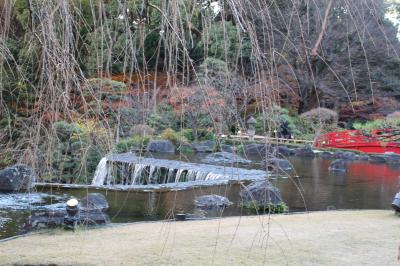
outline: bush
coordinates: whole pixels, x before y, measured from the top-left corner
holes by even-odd
[[[139,137],[152,136],[154,133],[154,128],[153,130],[150,126],[143,124],[139,124],[132,126],[130,130],[129,131],[129,135],[132,136],[141,136]]]
[[[147,119],[147,124],[151,127],[158,133],[159,133],[168,128],[175,129],[173,130],[178,130],[179,128],[179,120],[177,116],[173,110],[173,106],[166,104],[160,104],[157,108],[156,112],[149,115]]]
[[[353,123],[353,127],[358,130],[362,130],[370,132],[375,129],[390,128],[399,127],[400,125],[400,118],[395,116],[393,117],[389,117],[385,119],[377,119],[372,121],[368,121],[364,123],[360,122],[357,122]]]
[[[198,129],[197,134],[197,139],[198,141],[211,140],[215,140],[215,136],[214,133],[206,129]],[[183,129],[182,131],[183,135],[187,140],[191,142],[195,141],[193,134],[193,130],[191,129]]]
[[[326,124],[324,123],[331,124],[336,124],[338,119],[338,115],[335,111],[325,108],[323,108],[319,107],[306,112],[300,115],[301,118],[312,123],[318,123],[320,122]]]
[[[54,179],[58,182],[69,183],[75,183],[86,182],[88,178],[92,177],[95,171],[97,165],[101,158],[106,154],[107,146],[107,131],[98,127],[96,123],[89,121],[85,121],[85,123],[69,123],[65,121],[55,122],[54,125],[58,139],[58,142],[53,149],[53,153],[51,165],[51,171],[44,174],[46,176],[50,179]]]
[[[178,143],[179,137],[177,133],[172,129],[170,128],[166,128],[160,135],[160,137],[163,139],[169,140],[170,141],[176,145]]]
[[[139,150],[140,149],[144,148],[142,147],[148,144],[151,138],[149,137],[148,137],[135,136],[130,138],[121,140],[116,144],[114,150],[118,153],[122,153],[131,151],[134,146],[138,146]]]

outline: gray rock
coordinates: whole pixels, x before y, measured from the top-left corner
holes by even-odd
[[[385,157],[388,164],[395,165],[400,165],[400,155],[398,154],[385,154]]]
[[[277,146],[276,150],[277,156],[282,157],[291,156],[295,155],[295,151],[294,150],[289,148],[285,146]]]
[[[330,165],[328,169],[329,169],[329,171],[343,172],[347,172],[347,164],[346,160],[342,159],[335,159]]]
[[[371,154],[369,157],[369,161],[375,163],[386,163],[386,159],[385,156],[381,155],[375,155]]]
[[[295,154],[296,156],[305,157],[315,157],[315,155],[314,151],[313,151],[311,146],[307,144],[303,147],[299,148],[295,150]]]
[[[85,197],[80,200],[80,206],[81,210],[86,211],[98,211],[98,210],[102,211],[106,211],[109,207],[108,203],[104,195],[99,193],[90,193]]]
[[[90,194],[80,200],[77,222],[78,225],[97,225],[110,223],[110,218],[104,211],[108,209],[109,206],[108,203],[103,195],[99,193],[92,193]],[[60,228],[64,226],[66,220],[68,220],[66,209],[58,209],[53,211],[34,213],[33,215],[29,216],[24,226],[25,230],[33,230],[45,228]]]
[[[317,156],[324,159],[331,159],[333,156],[334,155],[330,152],[322,151],[324,152],[317,153]]]
[[[276,151],[271,147],[271,146],[263,144],[251,143],[252,144],[248,144],[244,145],[243,150],[246,155],[253,155],[266,156],[266,153],[270,154]]]
[[[275,158],[266,158],[268,159],[264,159],[263,162],[267,168],[267,169],[274,170],[288,171],[293,169],[292,165],[289,161],[285,159]]]
[[[348,152],[338,151],[333,154],[333,158],[338,159],[351,160],[355,160],[356,156],[357,155],[351,152]]]
[[[195,142],[191,144],[192,147],[195,152],[203,153],[204,152],[212,152],[216,149],[216,145],[215,141],[208,140],[208,141]]]
[[[226,152],[233,153],[234,152],[234,148],[232,146],[224,144],[221,144],[221,150],[222,152]]]
[[[201,161],[212,164],[224,164],[243,163],[251,163],[251,161],[244,158],[238,155],[233,153],[223,152],[218,152],[209,155]]]
[[[357,159],[361,161],[368,161],[369,160],[369,156],[364,154],[360,154]]]
[[[36,179],[36,175],[32,168],[26,165],[20,164],[16,164],[16,165],[0,170],[0,191],[12,191],[27,190],[31,189],[34,185]]]
[[[171,141],[167,140],[153,140],[149,142],[147,146],[147,151],[151,152],[168,153],[174,153],[175,151],[175,147],[173,143]]]
[[[204,209],[223,208],[224,208],[233,204],[234,203],[230,202],[228,198],[222,196],[216,195],[206,195],[198,197],[195,200],[195,204],[197,208]]]
[[[391,205],[393,209],[397,212],[400,212],[400,192],[398,192],[395,196]]]
[[[265,180],[263,181],[257,181],[250,184],[241,189],[240,194],[241,199],[244,206],[254,206],[259,208],[263,207],[267,207],[270,205],[277,205],[283,203],[279,189],[271,184],[269,181]]]

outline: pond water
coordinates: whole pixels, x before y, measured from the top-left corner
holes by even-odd
[[[246,215],[250,213],[239,207],[239,192],[242,184],[231,184],[156,192],[151,190],[143,192],[64,188],[65,189],[55,188],[51,189],[38,187],[36,193],[16,193],[12,194],[0,193],[0,239],[19,234],[27,217],[32,213],[57,208],[63,208],[63,203],[72,196],[80,198],[91,192],[100,192],[106,196],[110,206],[108,214],[114,223],[167,219],[172,218],[174,213],[180,211],[206,217],[241,215]],[[282,197],[289,207],[290,211],[345,209],[391,209],[390,205],[395,194],[399,189],[400,166],[356,161],[349,164],[349,171],[345,173],[329,172],[328,168],[331,160],[319,158],[305,158],[291,157],[290,160],[296,170],[272,178],[272,182],[281,190]],[[227,208],[223,212],[195,210],[194,199],[199,196],[208,194],[218,194],[229,198],[234,204]],[[203,159],[202,155],[183,156],[171,155],[164,155],[157,158],[195,162],[199,162]],[[261,169],[261,157],[251,157],[252,164],[240,166],[252,169]]]

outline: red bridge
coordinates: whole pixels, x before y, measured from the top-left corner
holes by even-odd
[[[359,130],[348,130],[328,133],[323,135],[317,139],[315,143],[315,147],[320,148],[337,148],[344,149],[355,150],[368,153],[379,153],[392,152],[400,154],[400,129],[380,129],[378,130],[374,130],[369,134]]]

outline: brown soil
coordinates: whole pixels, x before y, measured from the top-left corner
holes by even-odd
[[[80,264],[121,265],[161,265],[168,264],[191,265],[236,265],[240,264],[254,265],[397,265],[400,240],[400,218],[390,211],[372,210],[370,211],[344,211],[318,212],[306,214],[243,217],[233,217],[216,220],[200,221],[141,223],[90,230],[79,230],[75,233],[58,230],[20,238],[0,243],[0,262],[4,264],[62,264],[75,265]]]

